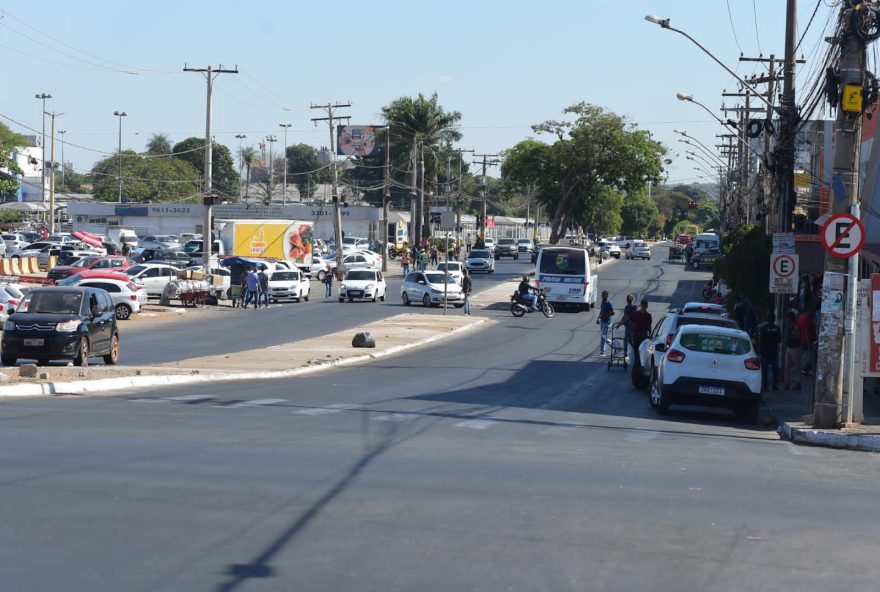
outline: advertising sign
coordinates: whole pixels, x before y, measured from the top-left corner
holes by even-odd
[[[495,228],[495,216],[493,215],[487,215],[486,218],[486,229]]]
[[[362,157],[380,153],[382,148],[377,141],[376,134],[376,130],[373,126],[357,125],[343,125],[337,126],[337,154],[348,156],[360,156]]]
[[[872,274],[871,280],[871,296],[869,300],[870,316],[870,324],[867,367],[865,374],[871,376],[880,376],[880,274]]]
[[[778,232],[773,234],[772,239],[772,252],[782,254],[795,254],[795,238],[793,233],[786,233]]]
[[[781,253],[772,253],[771,258],[770,275],[769,292],[777,294],[796,294],[798,286],[798,255]]]

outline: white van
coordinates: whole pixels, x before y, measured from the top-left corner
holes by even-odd
[[[548,301],[554,304],[570,304],[587,311],[596,304],[598,297],[598,277],[596,260],[590,258],[586,248],[547,246],[542,248],[537,255],[535,271],[536,285],[546,293]]]
[[[695,235],[694,242],[694,254],[698,254],[704,251],[715,248],[720,248],[720,239],[719,235],[712,233],[703,233]]]

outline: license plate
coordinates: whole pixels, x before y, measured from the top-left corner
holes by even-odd
[[[361,291],[350,291],[349,294],[349,296],[358,298],[363,297],[363,292]]]
[[[44,344],[44,340],[43,338],[40,338],[36,339],[25,339],[23,340],[24,346],[43,346]]]
[[[712,386],[700,385],[697,391],[701,394],[714,395],[722,396],[726,393],[724,387],[716,386]]]

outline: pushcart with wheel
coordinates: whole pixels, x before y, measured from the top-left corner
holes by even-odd
[[[626,370],[628,365],[626,357],[626,346],[625,337],[615,335],[615,326],[613,323],[609,329],[610,333],[610,355],[607,363],[607,367],[609,370],[614,366],[619,366]]]

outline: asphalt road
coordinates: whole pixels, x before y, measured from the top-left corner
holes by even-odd
[[[499,321],[485,330],[376,363],[291,380],[199,386],[88,397],[60,396],[0,402],[0,503],[4,518],[0,563],[5,588],[19,590],[228,590],[599,590],[706,591],[874,589],[880,570],[875,558],[880,527],[874,519],[880,456],[797,446],[779,440],[773,431],[737,423],[723,411],[681,410],[661,419],[619,368],[608,370],[595,353],[599,336],[593,313],[514,317],[500,308],[485,312]],[[617,304],[627,290],[647,295],[655,312],[694,293],[706,276],[655,259],[651,262],[623,261],[602,265],[599,282]]]

